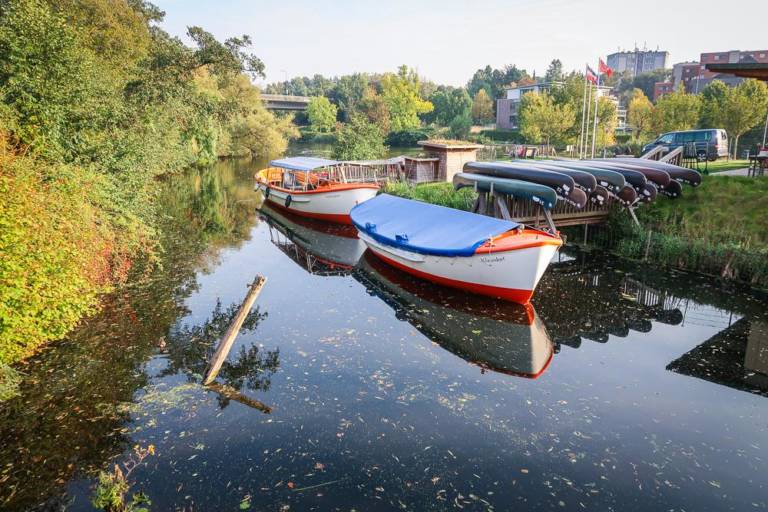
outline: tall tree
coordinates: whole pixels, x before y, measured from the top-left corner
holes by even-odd
[[[371,86],[366,91],[363,97],[359,103],[359,110],[367,116],[368,120],[378,126],[383,134],[389,134],[391,127],[391,120],[388,108],[381,95],[377,93],[376,89]]]
[[[719,124],[729,90],[728,86],[720,80],[714,80],[703,89],[701,95],[702,103],[699,124],[700,128],[720,128]]]
[[[641,89],[634,89],[627,110],[627,121],[633,131],[633,136],[636,142],[641,142],[649,139],[652,135],[652,127],[654,106]]]
[[[721,127],[725,129],[733,141],[732,154],[734,158],[738,158],[738,148],[739,138],[748,131],[764,120],[768,109],[768,86],[764,83],[750,78],[733,88],[719,89],[717,93],[711,94],[704,104],[710,103],[702,110],[712,117],[711,121],[715,123],[715,127]]]
[[[517,83],[521,80],[528,77],[528,73],[524,70],[519,69],[514,65],[508,65],[501,69],[494,69],[489,65],[484,68],[478,69],[473,75],[467,85],[467,89],[470,96],[474,97],[480,89],[484,89],[490,98],[495,99],[502,98],[505,87],[513,83]]]
[[[482,124],[491,123],[494,119],[494,114],[493,103],[485,90],[481,88],[475,95],[472,106],[472,116],[477,123]]]
[[[433,106],[433,110],[423,117],[428,122],[433,122],[441,126],[449,126],[452,121],[457,117],[465,116],[469,113],[472,107],[472,101],[466,89],[449,86],[439,86],[429,99]]]
[[[433,108],[432,103],[421,98],[420,93],[420,81],[417,73],[403,65],[399,69],[397,74],[387,73],[383,78],[381,82],[383,100],[389,109],[391,122],[391,130],[399,131],[417,128],[420,126],[419,114],[430,112]]]
[[[340,160],[360,160],[377,159],[386,156],[387,148],[384,141],[384,137],[379,127],[368,121],[364,115],[357,113],[352,115],[350,122],[343,125],[337,132],[337,141],[333,149],[333,157]]]
[[[564,77],[562,62],[558,59],[551,60],[551,62],[545,74],[544,81],[547,82],[561,81]]]
[[[698,123],[701,104],[701,100],[699,96],[679,91],[663,95],[657,102],[653,114],[653,119],[652,126],[656,134],[680,130],[688,130],[694,128]]]
[[[321,133],[327,133],[332,132],[336,124],[337,114],[337,107],[331,103],[325,96],[317,96],[310,99],[307,109],[307,115],[312,129]]]
[[[552,96],[547,93],[530,93],[523,96],[520,108],[520,133],[528,140],[535,142],[542,142],[548,146],[562,141],[568,131],[575,124],[576,114],[572,106],[568,103],[556,104]]]

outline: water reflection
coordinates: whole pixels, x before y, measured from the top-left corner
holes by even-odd
[[[355,235],[268,209],[258,214],[252,189],[253,164],[233,162],[173,178],[163,185],[162,266],[141,269],[135,284],[108,298],[105,308],[68,339],[45,350],[23,368],[22,396],[0,406],[0,510],[29,510],[41,503],[85,511],[95,472],[119,460],[135,444],[156,443],[159,454],[137,472],[138,486],[149,493],[156,509],[235,510],[251,495],[254,509],[382,510],[463,507],[468,510],[528,508],[567,510],[743,509],[768,506],[765,484],[757,476],[767,472],[768,337],[765,296],[715,281],[566,249],[543,277],[531,308],[476,297],[411,278],[365,254]],[[229,322],[255,271],[270,278],[213,389],[198,385],[214,342]]]
[[[304,218],[278,209],[265,202],[260,209],[261,216],[269,226],[270,241],[291,259],[311,274],[327,276],[349,274],[360,258],[365,250],[365,245],[357,236],[357,230],[352,225],[331,224]]]
[[[484,297],[471,295],[418,280],[386,264],[368,250],[353,276],[364,285],[370,294],[377,296],[393,309],[397,318],[408,322],[443,348],[484,369],[506,374],[531,378],[536,378],[546,370],[553,356],[554,348],[544,325],[533,307],[499,301]]]

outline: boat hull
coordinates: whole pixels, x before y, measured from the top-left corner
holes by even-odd
[[[354,206],[376,196],[379,187],[368,185],[351,186],[343,189],[335,189],[323,191],[290,191],[279,187],[271,186],[261,182],[257,182],[256,189],[262,192],[269,203],[274,206],[298,215],[320,220],[344,224],[351,224],[349,213]]]
[[[375,255],[387,263],[414,276],[442,285],[464,290],[473,293],[524,304],[529,302],[540,279],[560,245],[547,242],[506,251],[487,252],[479,249],[477,253],[471,256],[462,257],[421,254],[389,246],[378,242],[361,231],[359,235],[371,251]]]

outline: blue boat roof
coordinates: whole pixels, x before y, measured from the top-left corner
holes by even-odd
[[[320,168],[336,165],[342,163],[338,161],[313,157],[289,157],[270,161],[270,166],[286,169],[302,171],[311,171]]]
[[[418,253],[443,256],[472,256],[477,248],[491,238],[518,227],[518,223],[389,195],[381,194],[354,207],[351,212],[351,219],[357,229],[383,244]]]

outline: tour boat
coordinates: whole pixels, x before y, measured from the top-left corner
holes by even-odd
[[[513,376],[535,379],[546,371],[555,353],[555,348],[544,324],[531,304],[521,305],[460,292],[420,280],[414,280],[410,275],[387,264],[369,252],[364,255],[352,276],[365,286],[369,294],[376,296],[393,309],[397,318],[411,323],[415,328],[444,349],[477,366],[484,372],[490,371]]]
[[[351,181],[349,174],[353,170],[358,171],[365,166],[357,164],[347,164],[338,161],[309,157],[292,157],[271,161],[268,168],[259,171],[256,175],[256,190],[260,190],[264,195],[265,199],[275,206],[306,217],[350,225],[349,211],[356,205],[375,197],[380,186],[374,183],[359,181]]]
[[[443,285],[523,304],[528,303],[538,282],[555,254],[562,245],[562,239],[557,235],[529,228],[513,221],[499,219],[383,194],[352,208],[351,218],[362,240],[375,255],[391,265],[415,276]]]

